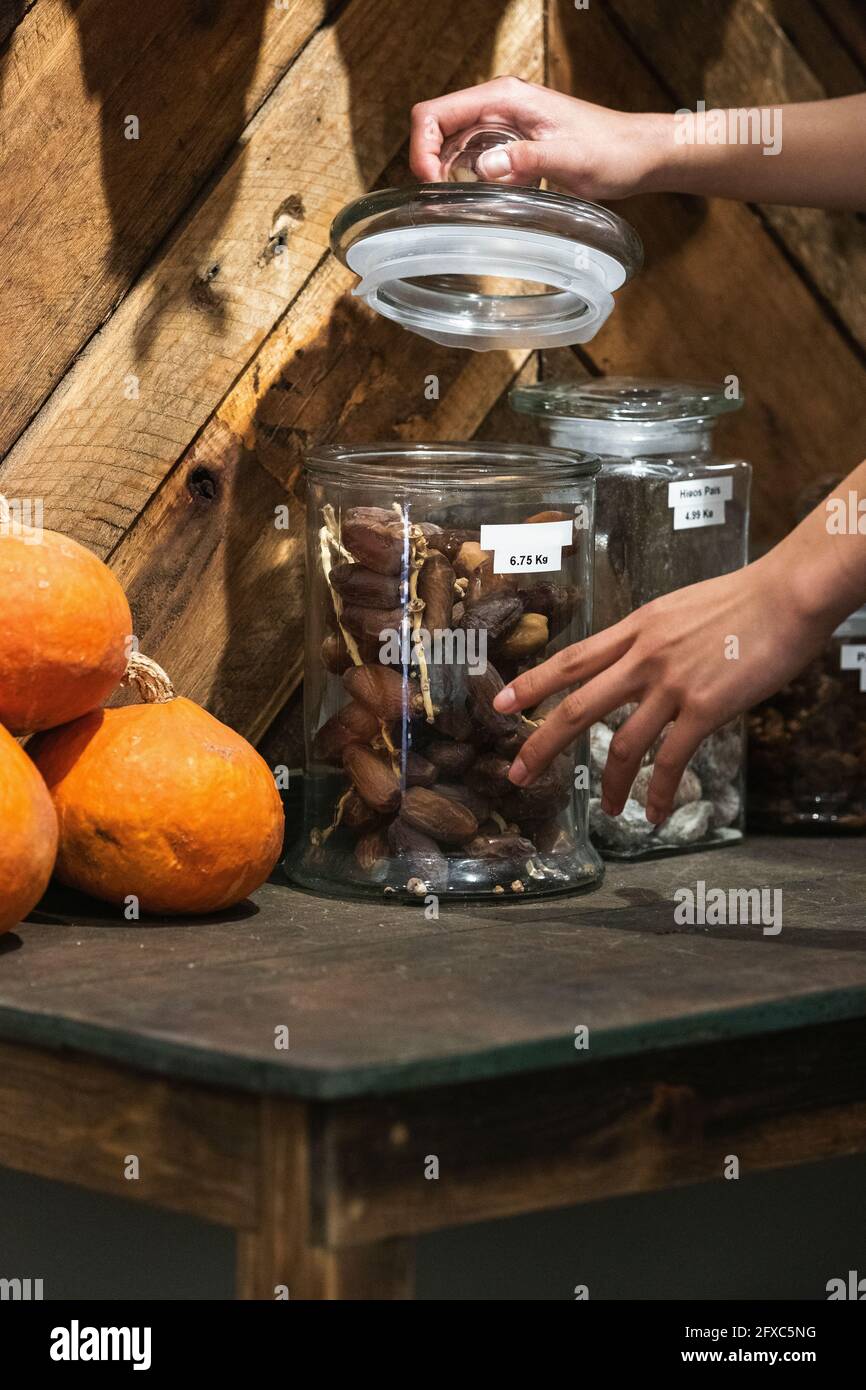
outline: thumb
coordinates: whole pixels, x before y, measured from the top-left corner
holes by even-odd
[[[476,167],[478,174],[485,180],[525,184],[548,178],[566,186],[576,183],[585,172],[578,158],[576,142],[563,139],[534,141],[517,141],[486,151],[479,156]]]

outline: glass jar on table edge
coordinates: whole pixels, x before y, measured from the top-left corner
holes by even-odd
[[[742,406],[742,397],[712,383],[611,377],[572,383],[544,382],[512,391],[513,409],[536,418],[551,446],[591,449],[603,459],[597,485],[593,631],[601,631],[662,594],[738,569],[747,562],[751,465],[715,454],[711,433],[718,417]],[[591,734],[592,797],[590,815],[592,838],[606,859],[633,859],[717,847],[741,840],[744,831],[745,745],[743,721],[738,719],[706,738],[693,756],[679,787],[673,813],[661,827],[652,827],[644,815],[652,763],[664,736],[648,751],[621,816],[609,817],[600,808],[601,779],[612,736],[634,708],[626,705],[593,727]]]
[[[857,834],[866,830],[866,607],[862,607],[842,622],[816,657],[787,684],[749,712],[748,827],[767,833],[808,833]],[[815,477],[797,496],[793,524],[798,524],[843,482],[843,474],[833,473]],[[854,522],[856,526],[856,494],[851,494],[844,503],[854,502]]]
[[[748,828],[767,833],[863,834],[866,830],[866,605],[845,619],[811,663],[774,695],[749,712],[749,775]]]
[[[387,444],[313,450],[307,461],[307,567],[305,714],[306,760],[304,832],[285,862],[288,874],[300,886],[335,896],[425,901],[431,892],[446,899],[509,899],[575,892],[599,884],[603,867],[588,838],[588,739],[562,754],[532,789],[516,788],[506,774],[522,742],[556,702],[523,715],[500,715],[491,704],[503,681],[588,634],[591,608],[595,458],[571,451],[503,445]]]

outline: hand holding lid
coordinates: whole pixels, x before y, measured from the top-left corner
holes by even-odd
[[[448,181],[462,183],[487,181],[478,167],[481,156],[491,150],[500,148],[510,143],[521,139],[519,132],[509,127],[478,125],[461,131],[445,140],[440,151],[441,164]],[[529,181],[521,181],[523,186],[536,187],[540,186],[540,178]]]
[[[331,248],[340,260],[362,278],[354,292],[378,313],[437,343],[481,350],[568,345],[593,338],[614,307],[613,294],[638,268],[643,257],[640,239],[627,223],[599,205],[532,187],[484,182],[479,178],[478,161],[483,153],[521,138],[504,125],[479,125],[450,136],[441,147],[441,166],[451,182],[417,185],[365,195],[341,211],[331,227]]]

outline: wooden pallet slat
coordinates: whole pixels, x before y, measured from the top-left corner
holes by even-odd
[[[529,355],[526,351],[476,354],[438,347],[375,315],[350,294],[356,278],[330,257],[323,260],[198,437],[112,552],[110,562],[130,595],[140,642],[170,669],[179,687],[250,737],[260,738],[302,677],[304,521],[300,495],[300,471],[306,447],[315,443],[464,438],[473,433]],[[540,78],[542,59],[540,12],[536,0],[512,0],[491,57],[487,38],[464,54],[448,79],[457,86],[468,82],[487,64]],[[204,500],[193,479],[203,467],[211,480],[210,497]],[[284,504],[291,510],[289,530],[275,528],[275,509]],[[432,375],[439,395],[427,400],[424,387]]]
[[[613,1197],[723,1180],[729,1155],[738,1157],[741,1175],[866,1151],[866,1103],[862,1100],[859,1055],[863,1045],[863,1022],[762,1039],[758,1082],[753,1043],[741,1042],[672,1052],[625,1065],[617,1061],[590,1064],[580,1075],[546,1074],[447,1091],[352,1102],[330,1109],[318,1138],[317,1223],[329,1245],[349,1247],[432,1230]],[[848,1044],[859,1061],[837,1066]],[[426,1176],[431,1157],[440,1165],[435,1180]],[[792,1045],[797,1049],[798,1066],[791,1068]]]
[[[264,0],[228,0],[218,6],[135,0],[41,0],[20,22],[0,60],[0,254],[4,263],[0,299],[0,457],[11,445],[84,344],[122,296],[148,256],[233,143],[327,11],[326,0],[292,0],[278,7]],[[132,352],[117,362],[122,373],[135,370]],[[127,138],[129,116],[138,120],[138,139]]]
[[[200,1219],[230,1226],[254,1226],[256,1219],[255,1163],[258,1145],[258,1106],[252,1097],[214,1091],[203,1097],[197,1088],[186,1083],[130,1073],[112,1063],[66,1054],[62,1067],[50,1051],[0,1041],[0,1161],[5,1166],[59,1182],[73,1183],[115,1196],[196,1215]]]
[[[348,199],[370,187],[403,142],[411,101],[441,87],[466,54],[466,27],[483,35],[485,52],[492,48],[491,20],[503,12],[489,0],[420,9],[410,26],[394,26],[392,11],[373,0],[357,0],[314,37],[248,128],[241,149],[225,175],[119,307],[109,324],[90,344],[0,470],[7,494],[44,496],[49,521],[104,555],[113,546],[206,420],[325,253],[331,218]],[[530,26],[540,47],[536,0],[517,0],[515,33]],[[288,254],[270,255],[275,220],[289,207]],[[131,373],[138,379],[138,396],[130,399],[127,384]]]

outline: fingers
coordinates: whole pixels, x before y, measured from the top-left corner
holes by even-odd
[[[602,781],[602,810],[611,815],[618,815],[622,811],[644,755],[676,713],[676,708],[671,700],[649,696],[616,732],[610,744]]]
[[[688,762],[709,729],[685,715],[681,715],[670,730],[654,760],[654,770],[648,791],[646,811],[647,819],[656,825],[665,819],[672,811],[674,797]]]
[[[443,131],[435,112],[438,103],[428,102],[417,104],[412,110],[409,159],[412,171],[418,179],[424,182],[437,182],[443,180],[443,175],[439,155],[444,137]]]
[[[521,109],[528,101],[529,85],[513,77],[500,77],[488,82],[416,104],[411,111],[410,164],[413,174],[425,181],[440,181],[443,177],[441,162],[439,157],[444,137],[478,124],[513,124],[519,122]]]
[[[494,708],[504,713],[530,708],[549,696],[562,690],[575,683],[589,680],[625,655],[632,643],[632,623],[627,619],[581,642],[565,648],[543,663],[519,676],[499,693],[494,702]],[[602,713],[614,708],[612,703]]]
[[[619,666],[598,676],[587,685],[567,696],[526,742],[509,770],[509,779],[518,786],[530,786],[558,753],[607,712],[628,701],[632,692]]]
[[[498,182],[521,184],[533,183],[546,178],[573,188],[584,170],[580,157],[580,149],[576,142],[562,139],[540,139],[531,141],[517,141],[489,150],[480,156],[477,166],[478,172],[483,179]]]

